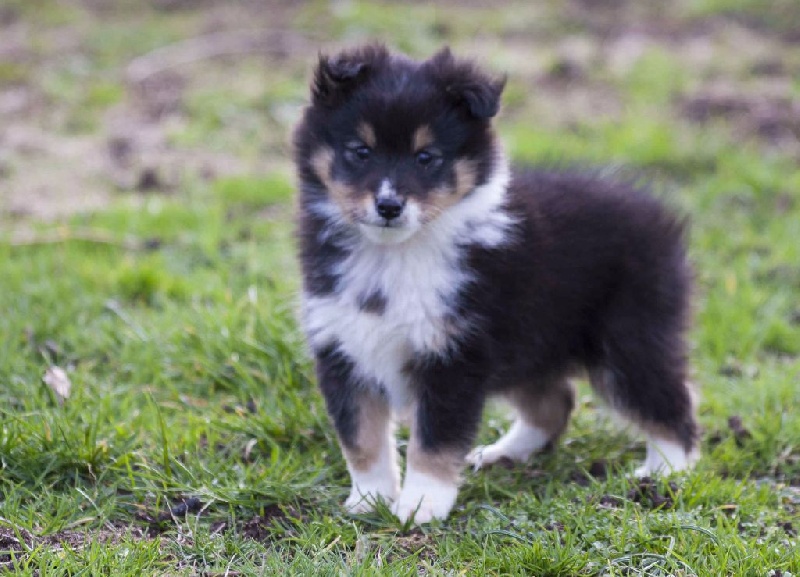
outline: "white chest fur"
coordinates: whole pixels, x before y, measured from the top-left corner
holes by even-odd
[[[375,382],[386,390],[394,407],[399,408],[408,404],[408,385],[404,369],[412,355],[428,352],[444,353],[447,349],[449,338],[447,316],[456,293],[469,276],[459,266],[459,248],[453,243],[429,244],[424,233],[402,245],[386,246],[365,243],[359,246],[342,262],[337,293],[319,298],[308,296],[304,299],[304,318],[306,331],[313,347],[317,348],[336,343],[342,352],[355,361],[357,373],[367,382]],[[379,295],[386,303],[381,312],[364,311],[359,304],[369,295]]]

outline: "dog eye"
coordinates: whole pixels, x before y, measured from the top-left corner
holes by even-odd
[[[358,159],[364,161],[368,160],[370,158],[371,152],[370,148],[366,146],[360,146],[355,149],[355,153]]]
[[[416,153],[415,158],[417,164],[424,168],[426,168],[437,165],[441,160],[438,156],[430,151],[426,150],[422,150]]]
[[[352,162],[363,163],[369,160],[371,156],[371,150],[368,146],[362,145],[355,146],[349,147],[345,149],[345,155],[348,160]]]

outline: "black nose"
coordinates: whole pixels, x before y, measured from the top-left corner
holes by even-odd
[[[378,214],[383,218],[390,220],[398,217],[402,213],[405,203],[396,197],[392,196],[390,197],[381,197],[377,198],[375,203]]]

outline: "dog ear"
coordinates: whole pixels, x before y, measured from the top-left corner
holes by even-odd
[[[316,105],[328,107],[334,106],[365,80],[373,70],[375,70],[382,60],[388,58],[388,52],[383,45],[368,45],[357,49],[342,52],[333,57],[320,54],[318,64],[314,72],[314,77],[311,88],[312,102]]]
[[[454,58],[449,48],[445,47],[431,58],[427,64],[453,103],[457,105],[465,105],[472,116],[481,119],[487,119],[496,115],[499,110],[501,95],[505,86],[506,78],[502,77],[498,79],[493,78],[484,73],[471,62]]]

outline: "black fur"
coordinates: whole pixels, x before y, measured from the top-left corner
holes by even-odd
[[[312,97],[314,104],[328,108],[341,104],[346,97],[369,75],[373,74],[390,57],[384,46],[370,45],[353,51],[340,54],[335,58],[331,58],[321,55],[312,86]]]
[[[366,294],[362,294],[359,300],[359,306],[362,311],[377,315],[381,315],[385,310],[387,303],[386,297],[381,292],[376,290],[376,291]]]
[[[335,269],[336,265],[346,256],[346,252],[334,237],[322,242],[318,242],[326,226],[326,221],[318,216],[306,212],[301,215],[300,238],[300,252],[301,260],[305,263],[304,270],[304,281],[305,289],[312,294],[321,296],[333,293],[339,276]],[[314,190],[314,186],[308,185],[304,190]]]
[[[326,402],[327,410],[332,419],[341,443],[348,446],[354,445],[358,428],[358,408],[357,397],[359,393],[358,382],[353,373],[354,363],[338,351],[335,344],[316,351],[316,363],[318,382]]]
[[[488,351],[479,347],[464,347],[456,358],[430,356],[416,359],[410,370],[416,389],[417,406],[416,424],[422,447],[433,453],[443,449],[459,448],[465,452],[471,447],[478,427],[485,400],[489,391],[486,386],[492,371],[492,359],[487,356]]]
[[[520,216],[519,239],[513,249],[489,250],[474,246],[469,252],[469,268],[479,271],[476,282],[462,295],[464,309],[481,311],[485,330],[470,337],[471,346],[489,353],[491,368],[490,387],[502,390],[507,384],[569,372],[576,364],[589,369],[594,388],[612,405],[646,426],[656,424],[676,434],[688,452],[694,445],[697,433],[686,378],[687,353],[684,337],[689,322],[691,273],[684,249],[684,225],[641,188],[622,180],[611,180],[598,172],[517,170],[510,188],[510,210]]]
[[[474,64],[468,61],[458,61],[452,55],[449,49],[445,48],[430,59],[428,65],[435,80],[449,98],[456,104],[465,104],[472,115],[477,118],[486,119],[496,116],[500,105],[500,97],[505,85],[505,78],[496,80],[489,77],[476,68]]]

